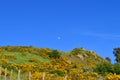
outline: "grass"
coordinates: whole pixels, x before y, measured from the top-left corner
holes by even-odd
[[[13,54],[14,54],[14,55],[16,58],[16,60],[11,60],[7,61],[10,63],[21,64],[36,64],[33,62],[29,62],[29,59],[34,58],[38,60],[38,62],[48,62],[49,64],[50,60],[48,59],[46,59],[40,56],[33,54],[29,53],[25,53],[25,55],[21,53],[17,52],[3,52],[4,55]]]

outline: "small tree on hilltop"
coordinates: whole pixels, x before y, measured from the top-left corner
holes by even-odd
[[[115,57],[116,62],[120,62],[120,48],[114,48],[113,53],[116,58]]]
[[[104,59],[111,63],[111,59],[108,57],[107,57]]]

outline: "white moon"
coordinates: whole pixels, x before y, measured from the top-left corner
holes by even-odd
[[[60,38],[62,37],[57,37],[58,40],[62,39]]]

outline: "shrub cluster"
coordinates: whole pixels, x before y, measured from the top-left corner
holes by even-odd
[[[108,75],[109,73],[113,73],[114,75],[114,73],[118,75],[120,74],[120,63],[112,64],[108,62],[104,62],[99,64],[95,67],[97,68],[94,68],[94,71],[104,76]]]

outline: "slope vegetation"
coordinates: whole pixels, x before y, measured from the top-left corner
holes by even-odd
[[[76,48],[69,52],[62,52],[57,50],[53,50],[48,48],[37,48],[30,46],[7,46],[5,47],[0,47],[0,65],[5,68],[8,68],[9,71],[12,70],[14,71],[21,70],[21,73],[24,74],[30,71],[32,72],[32,80],[36,80],[42,78],[42,74],[40,73],[45,72],[46,74],[46,80],[63,80],[67,75],[67,79],[70,80],[96,80],[100,77],[99,76],[95,71],[94,73],[93,68],[95,68],[97,64],[102,63],[100,62],[105,62],[105,60],[99,56],[94,52],[86,50],[82,48]],[[27,76],[24,76],[24,79],[27,79]],[[17,76],[17,73],[16,74]]]

